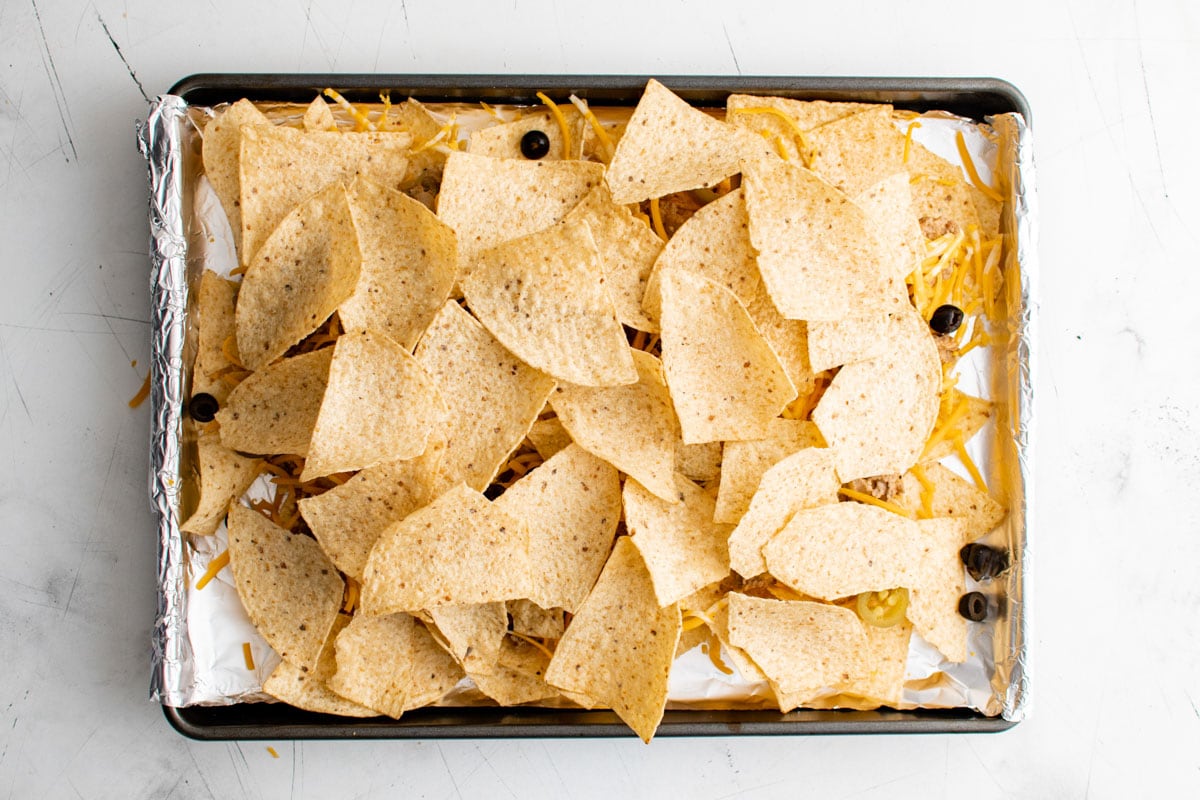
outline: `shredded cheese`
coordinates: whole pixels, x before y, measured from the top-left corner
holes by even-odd
[[[536,95],[540,101],[549,108],[559,127],[563,140],[563,160],[571,158],[572,149],[571,146],[572,142],[569,127],[565,117],[558,105],[542,92],[538,92]]]
[[[607,132],[591,110],[585,101],[573,94],[568,98],[589,124],[600,142],[604,151],[601,158],[606,164],[610,162],[615,153],[615,145]]]
[[[984,493],[988,493],[988,488],[978,468],[973,461],[967,451],[961,433],[956,433],[952,439],[956,453],[966,468],[977,488]]]
[[[210,562],[206,570],[197,582],[195,586],[196,590],[202,590],[224,567],[228,565],[230,560],[229,551],[225,550],[213,559]]]
[[[903,163],[906,164],[909,162],[910,150],[913,136],[912,136],[914,129],[921,127],[921,123],[914,119],[907,127],[905,135],[905,141],[903,151]]]
[[[141,386],[135,395],[128,402],[129,408],[137,408],[149,397],[151,389],[151,373],[148,371]]]
[[[720,656],[721,643],[716,634],[710,631],[708,646],[706,652],[711,662],[716,669],[724,674],[729,675],[734,671],[724,663]]]
[[[271,757],[277,759],[280,757],[277,751],[273,747],[269,746],[266,748]]]
[[[941,422],[935,426],[935,430],[927,441],[924,451],[926,456],[934,446],[943,440],[965,415],[968,407],[965,397],[960,395],[953,407]]]
[[[665,242],[669,240],[662,221],[658,198],[652,198],[649,204],[653,231]]]
[[[794,138],[798,153],[805,167],[811,167],[812,156],[809,145],[803,132],[795,121],[789,115],[778,109],[770,107],[748,107],[733,110],[733,113],[754,115],[763,114],[773,116],[781,120],[790,130]]]
[[[376,127],[364,113],[360,111],[348,101],[339,93],[331,88],[326,88],[323,92],[324,95],[332,99],[349,114],[356,121],[356,130],[360,130],[377,131]]]
[[[998,202],[1003,202],[1004,198],[1000,193],[983,181],[978,173],[969,151],[966,146],[964,134],[959,130],[955,135],[957,148],[965,170],[970,181],[974,186],[990,198]]]
[[[921,507],[918,517],[924,519],[933,518],[932,504],[934,492],[934,486],[925,473],[923,468],[919,463],[911,467],[910,471],[920,484],[921,488],[920,493]]]
[[[533,646],[549,658],[553,658],[553,652],[547,648],[540,642],[532,638],[510,630],[508,634]]]
[[[390,91],[381,91],[379,95],[383,108],[378,123],[379,130],[386,131],[391,129],[390,113],[391,107]]]
[[[868,494],[844,487],[838,490],[839,494],[854,500],[879,507],[905,517],[912,517],[911,512],[895,504],[880,499]]]
[[[250,642],[243,642],[242,649],[245,665],[247,670],[253,672],[255,668]]]

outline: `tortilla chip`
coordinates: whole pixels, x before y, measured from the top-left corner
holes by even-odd
[[[473,260],[479,253],[502,243],[540,231],[558,223],[594,188],[602,182],[604,165],[582,161],[531,161],[523,159],[499,159],[455,151],[447,159],[437,206],[438,216],[456,231],[464,273],[473,269]]]
[[[573,442],[571,436],[556,416],[545,419],[539,419],[535,421],[528,432],[527,437],[542,458],[547,460]]]
[[[962,520],[964,537],[962,544],[975,540],[987,534],[1003,521],[1007,513],[1005,508],[979,489],[971,482],[963,479],[941,464],[931,463],[921,466],[926,478],[933,486],[931,508],[934,518],[952,518]],[[921,492],[923,486],[911,472],[904,476],[902,491],[894,502],[916,513],[922,507]]]
[[[675,658],[677,659],[684,654],[709,641],[712,635],[708,628],[705,624],[700,624],[695,627],[682,630],[676,649]],[[685,615],[685,625],[688,623]]]
[[[413,137],[403,132],[302,132],[291,127],[243,127],[240,160],[240,177],[243,247],[240,253],[243,264],[251,263],[258,250],[286,216],[310,197],[334,183],[349,182],[360,175],[391,188],[400,188],[407,170],[407,153]]]
[[[372,550],[364,571],[360,612],[375,615],[434,608],[442,605],[482,603],[532,596],[528,536],[525,523],[516,521],[466,484],[460,484],[383,532]]]
[[[240,184],[240,155],[242,126],[271,126],[270,122],[251,101],[242,98],[217,115],[205,125],[202,141],[202,156],[205,174],[218,197],[229,221],[236,248],[240,255],[242,234]]]
[[[347,482],[321,494],[301,499],[298,504],[301,515],[328,556],[343,573],[361,581],[371,549],[383,531],[422,506],[428,501],[429,486],[419,461],[410,460],[385,464],[362,470]]]
[[[763,475],[748,510],[729,537],[728,544],[731,567],[746,579],[767,571],[767,564],[762,554],[763,547],[785,526],[797,511],[837,502],[840,483],[834,469],[834,453],[826,448],[809,447],[789,455],[768,469]]]
[[[256,370],[268,365],[323,324],[353,292],[360,275],[361,255],[345,191],[341,184],[332,184],[326,189],[310,197],[283,218],[252,259],[241,284],[236,311],[238,355],[249,369]]]
[[[627,342],[604,284],[603,271],[592,235],[585,222],[570,222],[496,246],[477,255],[471,273],[462,280],[462,289],[471,310],[502,344],[528,364],[563,381],[589,386],[613,386],[634,383],[637,378]]]
[[[263,684],[263,692],[291,706],[316,713],[363,718],[375,717],[379,714],[374,710],[358,704],[335,693],[323,682],[287,661],[281,661]]]
[[[226,515],[230,503],[241,496],[258,475],[262,464],[261,460],[246,458],[223,446],[217,434],[200,435],[197,441],[200,487],[200,498],[198,506],[192,514],[180,527],[182,531],[200,535],[212,535]]]
[[[623,495],[626,525],[652,579],[654,590],[660,606],[670,606],[708,584],[719,581],[729,574],[729,555],[727,543],[731,530],[730,526],[712,522],[715,500],[699,486],[683,479],[679,479],[677,502],[667,503],[656,497],[633,479],[626,479]]]
[[[892,122],[891,105],[871,105],[856,114],[827,123],[813,130],[806,138],[813,149],[810,169],[847,195],[857,195],[890,176],[905,172],[904,159],[905,137]]]
[[[748,682],[755,682],[766,681],[767,677],[745,651],[731,643],[729,637],[729,602],[725,601],[714,606],[708,610],[707,615],[712,623],[711,630],[712,634],[716,635],[723,649],[722,655],[727,657],[742,678]]]
[[[944,518],[918,521],[919,533],[924,548],[920,565],[920,574],[910,586],[910,597],[907,615],[917,633],[945,656],[948,661],[959,663],[967,659],[967,621],[958,612],[959,599],[966,592],[965,569],[958,554],[964,540],[965,525],[961,520]]]
[[[680,270],[672,270],[661,275],[663,362],[670,393],[679,418],[684,444],[763,438],[770,420],[775,417],[796,397],[796,391],[770,345],[761,337],[745,308],[728,289],[700,276]]]
[[[814,321],[809,323],[807,340],[809,362],[815,370],[821,371],[851,363],[869,360],[884,355],[893,347],[894,339],[904,334],[897,328],[908,324],[907,311],[900,314],[884,314],[854,315],[835,321]]]
[[[629,537],[620,538],[599,579],[559,643],[545,675],[546,682],[561,689],[583,695],[614,710],[646,743],[652,738],[665,709],[669,675],[681,629],[679,606],[659,607],[650,575]]]
[[[233,390],[224,406],[217,414],[222,444],[231,449],[250,453],[307,455],[312,431],[316,423],[321,401],[328,379],[333,348],[327,348],[282,360],[250,375]]]
[[[852,197],[853,202],[860,207],[875,226],[886,249],[891,253],[896,276],[903,281],[925,255],[925,239],[913,210],[911,186],[909,174],[903,170],[882,179]]]
[[[633,477],[659,498],[673,503],[677,499],[676,474],[677,461],[676,448],[680,438],[680,429],[665,382],[661,363],[652,355],[636,349],[628,349],[639,377],[637,383],[625,386],[597,388],[560,383],[548,400],[570,437],[582,447]]]
[[[864,625],[868,648],[864,658],[865,674],[852,676],[850,681],[840,684],[837,688],[842,692],[893,707],[898,707],[902,700],[907,664],[907,659],[913,627],[910,623],[904,622],[887,628]]]
[[[411,690],[415,631],[422,624],[409,615],[395,614],[381,617],[355,616],[350,624],[338,636],[336,642],[337,671],[329,682],[330,688],[339,695],[397,720],[405,709],[408,694]]]
[[[782,161],[746,169],[744,180],[751,242],[758,251],[758,269],[776,307],[787,319],[836,320],[851,314],[895,311],[909,304],[903,282],[896,278],[892,256],[884,246],[874,225],[849,198],[808,170]]]
[[[726,103],[728,123],[740,129],[752,132],[772,144],[772,152],[786,160],[801,164],[810,154],[807,147],[803,153],[793,127],[775,113],[761,113],[759,109],[773,109],[787,116],[800,131],[807,132],[819,126],[857,113],[870,107],[866,104],[842,102],[814,101],[803,101],[786,98],[733,94],[728,97]]]
[[[518,520],[528,532],[528,555],[533,571],[528,592],[511,594],[509,599],[528,598],[545,609],[560,608],[573,613],[580,607],[602,570],[609,553],[621,513],[621,492],[619,475],[613,467],[576,445],[570,445],[510,486],[495,502],[496,510]]]
[[[561,638],[565,629],[565,623],[563,609],[559,608],[547,610],[528,599],[509,600],[506,605],[513,632],[528,637],[555,639]]]
[[[920,458],[937,417],[942,374],[941,362],[936,345],[925,321],[913,309],[899,316],[890,352],[877,358],[844,366],[837,374],[812,413],[812,418],[829,446],[836,450],[838,474],[843,482],[863,477],[905,472]]]
[[[447,451],[439,468],[443,479],[451,484],[463,481],[480,492],[487,487],[530,429],[554,387],[554,380],[517,359],[465,310],[451,299],[437,313],[416,350],[416,360],[430,375],[448,406],[448,414],[442,430],[447,440]]]
[[[656,80],[650,79],[626,127],[607,171],[606,179],[615,203],[626,204],[687,190],[711,186],[740,170],[738,145],[732,131],[723,123],[689,105]]]
[[[331,110],[322,96],[318,95],[307,107],[302,119],[302,124],[305,130],[309,132],[333,131],[337,129],[336,123]]]
[[[231,365],[240,365],[240,361],[234,362],[226,355],[225,344],[227,339],[234,337],[232,344],[232,355],[236,356],[236,333],[235,310],[239,284],[222,277],[215,272],[206,269],[202,274],[199,287],[197,309],[199,316],[197,361],[206,377],[213,377],[215,373]]]
[[[684,445],[681,440],[677,445],[676,452],[676,459],[679,466],[679,471],[684,477],[697,482],[705,482],[718,479],[720,475],[722,459],[722,443],[717,442],[689,445]]]
[[[839,606],[801,601],[766,600],[731,592],[729,596],[729,639],[735,646],[743,649],[780,692],[800,698],[815,695],[823,688],[835,685],[863,672],[868,640],[863,625],[855,613]]]
[[[467,673],[474,674],[491,674],[496,667],[502,643],[509,625],[504,602],[489,603],[460,605],[445,605],[430,609],[429,613],[439,632],[449,646],[448,651]]]
[[[959,403],[966,403],[966,409],[952,430],[960,433],[964,442],[970,441],[983,427],[991,415],[993,405],[990,401],[968,395],[952,387],[947,396],[943,398],[942,403],[952,409]],[[956,453],[952,436],[944,436],[941,440],[935,443],[924,452],[921,459],[923,462],[938,461]]]
[[[303,668],[312,668],[316,663],[342,603],[344,583],[315,540],[280,528],[255,511],[236,504],[230,507],[228,521],[230,561],[239,595],[251,621],[274,650],[283,658]]]
[[[971,225],[980,226],[981,221],[975,204],[972,188],[963,178],[961,170],[914,140],[910,145],[907,167],[910,177],[910,188],[912,199],[913,214],[922,226],[940,227],[949,221],[956,230],[966,231]]]
[[[586,120],[569,105],[559,108],[567,119],[571,148],[569,153],[564,150],[564,141],[561,129],[557,121],[549,110],[532,111],[513,121],[495,124],[471,133],[467,150],[473,155],[512,159],[525,159],[521,149],[521,141],[525,134],[534,130],[543,132],[549,140],[549,152],[537,161],[557,161],[567,159],[578,159],[582,157]]]
[[[748,510],[763,475],[769,468],[787,456],[804,448],[819,447],[824,444],[814,424],[808,421],[776,418],[768,423],[765,437],[761,439],[725,443],[719,490],[714,515],[715,522],[737,523]]]
[[[376,332],[345,333],[336,341],[328,382],[312,437],[309,454],[301,478],[307,480],[336,472],[355,470],[421,455],[426,449],[431,433],[447,415],[445,403],[432,376],[404,349],[384,334]]]
[[[452,291],[457,275],[457,251],[454,232],[419,202],[399,192],[361,178],[350,189],[350,204],[362,257],[361,274],[353,294],[338,307],[339,317],[345,330],[377,330],[387,334],[410,352]]]
[[[550,659],[537,648],[529,644],[505,637],[501,651],[501,662],[492,674],[470,676],[480,691],[501,705],[509,706],[557,697],[558,690],[546,683],[543,678]]]
[[[790,522],[761,549],[770,574],[789,587],[816,598],[829,601],[866,592],[913,586],[921,574],[922,537],[913,520],[872,505],[854,502],[842,502],[796,512]]]
[[[657,323],[647,315],[642,305],[651,271],[663,249],[663,241],[643,222],[635,218],[627,207],[614,204],[607,188],[602,185],[596,187],[565,217],[566,221],[580,220],[587,223],[595,241],[606,280],[605,284],[621,323],[638,330],[656,333],[659,329]]]

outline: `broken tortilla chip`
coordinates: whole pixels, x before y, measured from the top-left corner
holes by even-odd
[[[564,609],[558,608],[547,610],[530,600],[525,599],[509,600],[505,605],[511,621],[512,632],[520,635],[545,639],[559,639],[565,630]]]
[[[721,468],[720,485],[713,519],[718,522],[737,523],[750,507],[751,500],[765,471],[789,455],[806,447],[820,447],[824,444],[814,424],[808,421],[777,418],[768,423],[765,437],[760,439],[725,443]]]
[[[533,570],[528,593],[511,595],[511,599],[528,598],[545,609],[560,608],[573,613],[580,607],[599,575],[609,554],[621,512],[621,488],[617,469],[573,443],[515,482],[494,503],[498,511],[520,521],[528,533],[528,560]]]
[[[908,172],[901,171],[883,179],[851,197],[853,202],[860,207],[874,224],[884,246],[891,254],[896,277],[902,281],[911,273],[916,264],[925,254],[925,238],[913,210],[911,184]]]
[[[236,359],[236,334],[235,311],[239,283],[223,278],[214,271],[206,269],[202,274],[199,287],[197,308],[199,320],[197,360],[198,370],[207,378],[217,377],[213,374],[231,366],[240,366],[240,360],[230,360],[231,355]],[[232,353],[226,351],[226,341],[234,336]]]
[[[559,691],[545,682],[543,677],[550,660],[541,650],[528,643],[507,636],[502,643],[500,663],[490,675],[470,675],[480,691],[501,705],[508,706],[548,699],[559,696]]]
[[[325,683],[287,661],[281,661],[263,684],[263,692],[291,706],[316,713],[363,718],[376,717],[378,712],[347,699],[329,689]]]
[[[716,442],[688,445],[683,444],[681,439],[676,448],[676,458],[680,474],[692,481],[705,482],[719,479],[721,470],[722,456],[722,442]]]
[[[554,379],[520,361],[455,301],[449,300],[437,313],[416,350],[415,359],[431,376],[449,409],[442,430],[447,440],[447,450],[439,468],[442,478],[452,485],[460,481],[481,492],[487,487],[530,429],[554,387]]]
[[[257,512],[236,504],[230,507],[228,522],[230,561],[239,595],[250,619],[272,648],[283,658],[304,669],[315,666],[342,601],[344,584],[336,569],[313,538],[292,533],[275,525]]]
[[[655,496],[633,479],[626,479],[623,494],[626,525],[651,577],[659,606],[669,606],[729,574],[729,553],[727,543],[732,526],[712,522],[715,500],[696,484],[681,478],[678,482],[678,494],[675,503],[668,503]]]
[[[790,520],[797,511],[836,502],[840,483],[834,469],[834,453],[826,448],[809,447],[798,451],[782,459],[764,473],[752,499],[749,508],[729,537],[728,546],[731,567],[745,578],[752,578],[768,570],[761,550]]]
[[[241,496],[258,475],[262,464],[261,460],[243,457],[221,444],[219,436],[215,434],[200,435],[197,441],[200,485],[200,498],[198,506],[192,514],[179,528],[184,532],[202,535],[212,535],[226,515],[230,503]]]
[[[926,446],[921,458],[922,462],[938,461],[955,454],[955,434],[960,434],[963,442],[967,442],[981,430],[991,415],[992,403],[984,399],[968,395],[952,387],[941,401],[941,406],[946,409],[947,417],[953,416],[958,421],[942,435],[940,439]],[[960,404],[965,404],[965,408],[959,412],[956,407]]]
[[[345,190],[340,184],[332,184],[326,189],[310,197],[283,218],[250,262],[239,291],[236,313],[238,355],[248,369],[257,370],[269,364],[322,325],[353,292],[360,275],[361,255]]]
[[[217,114],[205,125],[202,141],[202,156],[205,175],[218,197],[229,221],[236,249],[241,253],[242,226],[241,222],[240,169],[241,132],[243,126],[269,127],[271,123],[251,101],[243,98]],[[249,259],[243,258],[243,264]]]
[[[864,110],[820,126],[806,135],[813,151],[810,169],[847,195],[857,195],[890,176],[905,172],[904,161],[905,135],[898,130],[892,120],[892,106],[880,104],[866,106]]]
[[[333,348],[325,348],[282,360],[250,375],[235,388],[217,416],[222,444],[231,449],[249,453],[307,455],[313,429],[317,421],[321,400],[327,384]]]
[[[410,615],[396,614],[382,617],[355,616],[336,639],[336,656],[337,670],[329,682],[329,687],[340,696],[387,716],[398,719],[403,713],[411,681],[414,628],[421,624]]]
[[[448,647],[448,651],[467,673],[474,674],[491,674],[495,669],[508,626],[508,619],[504,602],[490,602],[478,604],[446,605],[431,608],[428,613]]]
[[[521,144],[522,138],[531,131],[543,132],[549,141],[549,149],[538,161],[556,161],[568,159],[578,159],[582,157],[586,120],[570,105],[560,109],[567,119],[567,125],[570,135],[570,151],[566,151],[562,130],[549,109],[528,113],[513,121],[491,125],[470,133],[467,151],[473,155],[510,159],[524,159]]]
[[[606,174],[606,178],[614,203],[627,204],[686,190],[708,187],[739,171],[739,147],[733,132],[723,123],[688,104],[656,80],[650,79],[627,125]]]
[[[651,578],[637,549],[627,537],[620,538],[596,584],[558,644],[545,675],[545,682],[612,708],[646,743],[653,737],[665,709],[669,675],[681,629],[679,606],[659,607]]]
[[[809,362],[814,370],[822,371],[847,364],[864,361],[884,355],[894,346],[893,339],[902,334],[895,329],[908,323],[904,314],[877,314],[854,315],[835,321],[815,321],[808,323],[807,340]]]
[[[555,417],[535,420],[528,433],[527,437],[544,460],[548,459],[572,443],[571,435],[566,431],[559,419]]]
[[[502,159],[454,151],[447,159],[438,198],[437,215],[457,233],[460,256],[464,272],[474,269],[473,260],[480,252],[510,240],[535,233],[558,223],[603,179],[604,168],[601,164],[582,161],[532,161],[525,159]]]
[[[597,248],[586,222],[575,221],[505,243],[477,254],[470,274],[462,280],[462,290],[472,312],[503,345],[528,364],[562,381],[589,386],[618,386],[638,381],[628,344],[605,286]]]
[[[930,463],[920,466],[925,478],[931,485],[930,509],[933,518],[952,518],[962,520],[964,537],[963,544],[986,535],[1004,520],[1007,510],[986,493],[982,492],[971,482],[963,479],[946,467],[937,463]],[[900,505],[916,513],[923,508],[922,495],[923,486],[914,473],[910,472],[903,477],[902,491],[895,501]]]
[[[364,571],[360,613],[379,615],[405,611],[428,610],[440,605],[481,603],[533,596],[526,524],[515,520],[466,484],[460,484],[383,532],[372,550]]]
[[[925,548],[918,577],[909,587],[910,598],[906,614],[918,634],[942,653],[949,662],[959,663],[967,659],[967,620],[957,612],[961,596],[966,592],[964,566],[958,554],[964,540],[965,523],[960,519],[943,518],[918,521],[919,535]]]
[[[351,187],[349,199],[362,257],[360,277],[353,294],[337,308],[344,330],[378,330],[386,334],[410,352],[452,291],[457,275],[457,250],[454,232],[423,205],[398,191],[361,178]]]
[[[333,131],[337,129],[336,123],[328,104],[322,96],[318,95],[306,108],[302,121],[303,129],[308,132]]]
[[[864,477],[905,472],[919,460],[937,417],[942,376],[941,362],[936,345],[925,321],[911,308],[899,316],[889,352],[876,358],[843,366],[811,414],[828,446],[836,451],[838,475],[843,482]]]
[[[680,431],[659,359],[640,350],[630,349],[629,353],[637,370],[638,382],[631,385],[601,388],[560,384],[550,396],[550,404],[573,441],[632,477],[661,499],[671,502],[677,501],[676,473],[677,463],[676,448],[680,438]]]
[[[729,290],[708,279],[680,270],[671,270],[661,275],[663,362],[669,391],[679,418],[684,444],[763,438],[769,424],[796,396],[796,391],[770,345],[761,336],[745,308]]]
[[[325,391],[301,479],[306,480],[333,473],[361,469],[421,455],[427,447],[431,433],[446,416],[446,406],[433,378],[408,352],[384,334],[377,332],[344,333],[336,342]]]
[[[819,126],[867,109],[870,105],[859,103],[796,100],[789,98],[732,94],[726,100],[726,121],[737,129],[753,133],[771,144],[771,153],[784,160],[806,165],[811,155],[811,149],[804,134]]]

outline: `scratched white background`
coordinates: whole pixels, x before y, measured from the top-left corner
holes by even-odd
[[[1200,11],[1195,3],[1061,0],[979,4],[924,2],[802,4],[605,2],[574,9],[548,0],[425,2],[155,2],[0,0],[0,796],[19,798],[544,797],[1070,797],[1200,796],[1200,392],[1198,320],[1200,192],[1195,82],[1200,76]],[[145,168],[134,147],[133,124],[152,97],[189,73],[216,70],[720,74],[995,75],[1016,82],[1034,106],[1041,207],[1042,319],[1038,370],[1037,581],[1034,715],[1011,732],[993,736],[663,740],[399,743],[193,744],[173,732],[147,696],[155,537],[146,494],[148,411],[125,406],[144,374],[148,356]]]

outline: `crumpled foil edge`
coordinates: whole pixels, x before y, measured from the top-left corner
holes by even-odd
[[[183,358],[188,293],[187,276],[187,242],[183,201],[184,152],[182,131],[187,123],[187,104],[181,97],[165,95],[152,102],[146,121],[137,125],[138,148],[148,164],[149,189],[151,322],[151,418],[149,496],[158,521],[157,604],[152,636],[152,674],[149,698],[169,706],[185,705],[192,658],[186,630],[186,567],[179,527],[180,479],[184,377]]]

